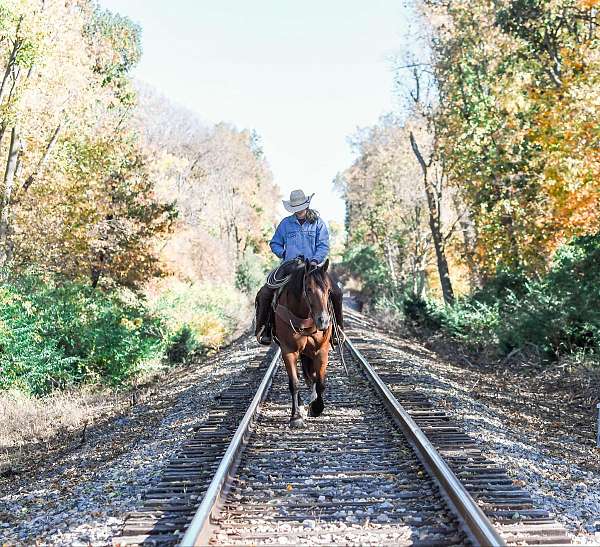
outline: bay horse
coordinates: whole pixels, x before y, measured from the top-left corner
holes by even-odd
[[[287,372],[292,400],[291,416],[289,424],[292,428],[302,427],[304,423],[300,411],[299,384],[297,366],[299,359],[306,384],[312,389],[309,407],[309,416],[318,417],[323,412],[324,406],[323,395],[325,388],[326,372],[333,326],[329,310],[329,296],[333,282],[327,272],[329,259],[321,266],[312,264],[307,260],[304,264],[292,272],[289,280],[281,291],[275,310],[274,333],[281,350],[282,356]]]

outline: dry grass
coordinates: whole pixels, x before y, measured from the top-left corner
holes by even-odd
[[[62,435],[83,429],[86,424],[90,425],[98,418],[126,405],[130,395],[123,393],[118,393],[105,389],[92,391],[91,386],[75,391],[58,393],[42,398],[33,397],[16,390],[0,393],[0,471],[18,461],[20,457],[28,452],[27,448],[33,445],[41,445]]]

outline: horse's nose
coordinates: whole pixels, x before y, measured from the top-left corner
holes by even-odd
[[[328,313],[324,311],[322,313],[318,315],[316,319],[316,323],[318,330],[325,330],[329,327],[330,321],[330,317]]]

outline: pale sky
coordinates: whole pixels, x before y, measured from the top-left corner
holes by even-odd
[[[331,186],[334,176],[353,162],[347,139],[358,127],[376,123],[379,116],[396,108],[391,57],[398,53],[407,33],[408,16],[402,0],[100,0],[102,6],[127,16],[142,26],[143,58],[134,75],[157,88],[174,101],[191,109],[208,122],[227,121],[239,128],[253,128],[258,132],[277,184],[286,198],[294,187],[317,193],[312,204],[326,220],[343,220],[344,205]]]

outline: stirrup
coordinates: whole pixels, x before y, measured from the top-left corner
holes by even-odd
[[[270,346],[273,340],[270,328],[266,328],[264,324],[256,335],[257,342],[262,345]]]

